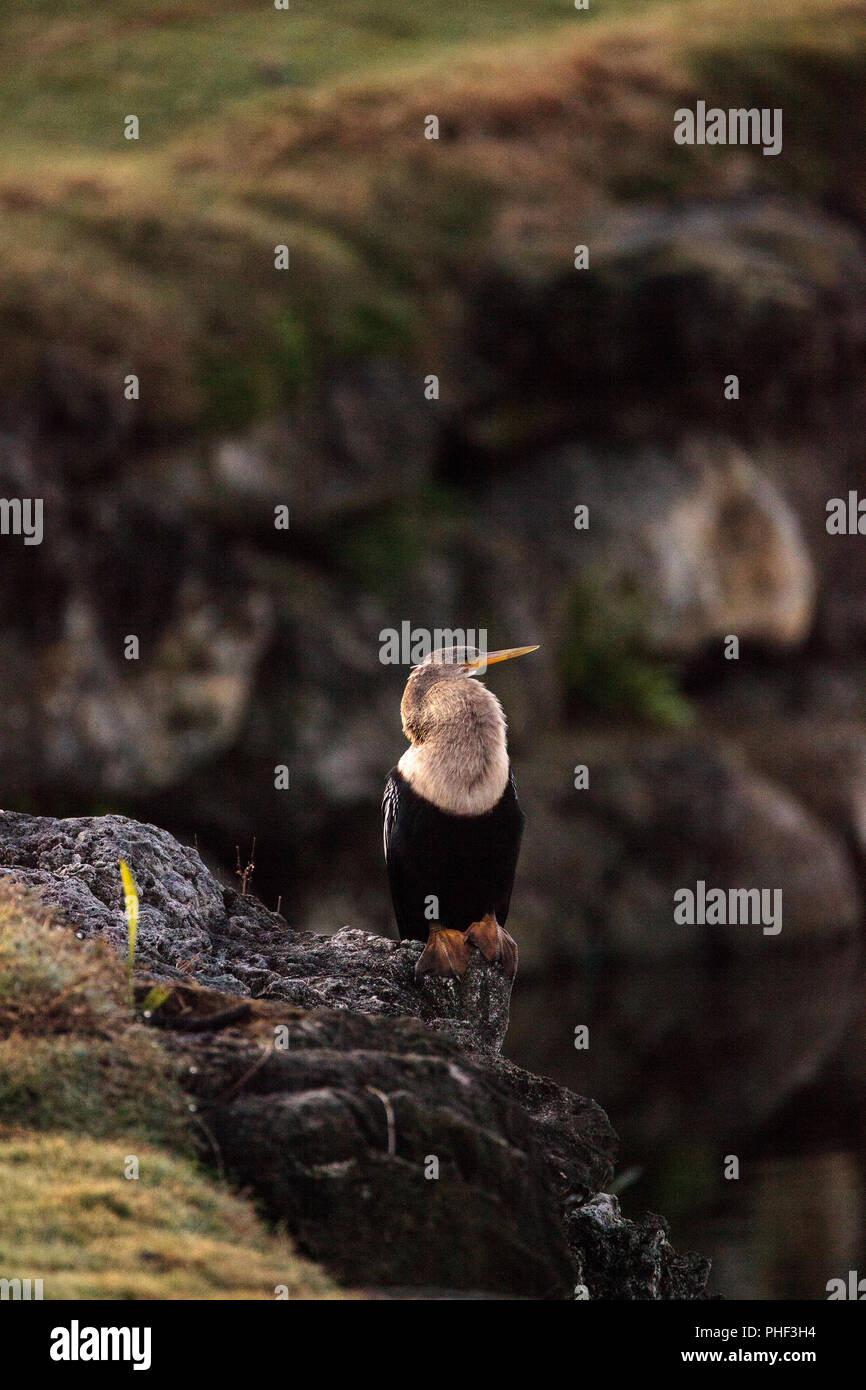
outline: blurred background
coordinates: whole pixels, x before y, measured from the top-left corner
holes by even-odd
[[[491,648],[541,642],[537,655],[489,674],[510,718],[512,754],[528,823],[512,918],[522,957],[506,1054],[599,1100],[623,1139],[621,1197],[627,1215],[655,1208],[671,1221],[673,1242],[714,1258],[713,1291],[730,1297],[825,1298],[828,1279],[866,1272],[866,1077],[862,937],[866,852],[866,538],[826,533],[827,501],[864,488],[866,320],[863,6],[850,0],[747,2],[572,0],[341,0],[339,7],[208,0],[31,0],[4,5],[0,28],[0,497],[44,498],[43,544],[0,538],[0,805],[47,816],[122,813],[164,825],[227,879],[253,859],[252,889],[297,928],[393,930],[381,855],[381,787],[403,748],[398,707],[407,669],[380,663],[383,629],[484,628]],[[700,878],[711,886],[783,889],[784,930],[676,926],[672,894]],[[784,150],[674,145],[673,112],[696,104],[783,109]],[[724,1179],[725,1156],[740,1158],[740,1179]],[[289,767],[290,789],[275,789],[276,766]]]

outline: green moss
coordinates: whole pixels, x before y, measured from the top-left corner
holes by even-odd
[[[679,146],[675,157],[669,154],[661,155],[653,166],[612,175],[609,182],[610,193],[618,200],[637,203],[655,200],[672,200],[686,185],[695,172],[687,154],[683,155]]]
[[[390,506],[350,518],[344,517],[319,532],[318,544],[329,567],[350,585],[376,595],[389,604],[407,600],[418,582],[419,569],[428,553],[435,552],[445,542],[461,509],[457,496],[446,487],[437,487],[412,497],[402,506]]]
[[[691,723],[692,709],[678,689],[674,675],[664,664],[648,656],[642,649],[640,636],[648,615],[646,601],[633,589],[617,592],[600,580],[590,576],[576,583],[567,606],[563,635],[556,656],[567,695],[604,714],[629,714],[669,728]]]
[[[206,424],[213,429],[231,431],[240,430],[274,407],[278,394],[277,376],[274,367],[256,357],[242,356],[239,351],[205,351],[201,360],[200,377],[205,405]]]
[[[287,1238],[268,1233],[259,1223],[250,1204],[204,1176],[189,1161],[162,1153],[151,1145],[57,1133],[37,1134],[21,1132],[0,1136],[0,1269],[5,1277],[41,1278],[45,1300],[274,1299],[277,1286],[286,1286],[291,1299],[326,1299],[343,1297],[323,1272],[299,1256]],[[127,1177],[130,1156],[138,1161],[138,1177]]]
[[[359,298],[345,305],[337,303],[329,316],[328,335],[332,352],[337,358],[366,358],[404,354],[414,342],[416,330],[415,310],[408,299],[393,292],[383,291],[374,296]]]
[[[309,383],[313,376],[314,367],[313,350],[310,335],[305,325],[293,311],[287,311],[276,318],[272,325],[276,369],[281,383],[290,392]]]
[[[434,181],[430,201],[430,219],[433,227],[447,243],[469,244],[481,241],[489,233],[496,203],[494,183],[464,175],[447,176],[441,173]]]
[[[719,1156],[709,1144],[700,1140],[683,1139],[681,1143],[653,1152],[651,1172],[633,1188],[629,1189],[622,1203],[630,1219],[638,1219],[646,1210],[663,1211],[672,1225],[687,1219],[719,1191],[719,1177],[722,1167]]]
[[[33,1129],[65,1129],[101,1137],[136,1134],[192,1152],[188,1111],[177,1086],[168,1057],[153,1034],[143,1026],[131,1026],[106,1040],[74,1037],[30,1038],[11,1037],[0,1042],[0,1124],[25,1125]]]
[[[190,1111],[176,1081],[175,1065],[155,1034],[134,1021],[127,1001],[124,967],[100,940],[79,941],[70,927],[58,924],[37,897],[5,877],[0,884],[0,1274],[42,1280],[44,1299],[266,1299],[282,1284],[293,1299],[341,1298],[328,1276],[298,1256],[288,1238],[270,1233],[258,1221],[251,1204],[201,1173],[194,1162]]]

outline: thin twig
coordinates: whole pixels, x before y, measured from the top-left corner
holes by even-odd
[[[219,1174],[220,1180],[225,1182],[226,1176],[221,1151],[215,1137],[198,1113],[193,1113],[192,1118],[202,1129],[207,1137],[213,1149]]]
[[[385,1110],[387,1123],[387,1149],[389,1156],[396,1156],[396,1127],[395,1114],[389,1098],[382,1092],[374,1087],[368,1085],[366,1089],[381,1101]]]

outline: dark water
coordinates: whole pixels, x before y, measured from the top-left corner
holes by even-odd
[[[669,1219],[675,1249],[695,1249],[713,1259],[712,1291],[728,1298],[827,1299],[827,1280],[866,1271],[866,978],[860,948],[845,946],[756,960],[682,961],[625,966],[598,962],[577,975],[535,984],[518,979],[505,1051],[512,1059],[596,1099],[606,1109],[621,1140],[619,1197],[627,1217],[655,1210]],[[575,1027],[589,1025],[589,1050],[574,1049]],[[739,1158],[739,1179],[724,1177],[727,1155]]]

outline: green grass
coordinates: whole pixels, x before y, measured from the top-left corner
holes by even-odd
[[[287,1238],[269,1233],[259,1223],[250,1204],[209,1180],[187,1161],[145,1143],[95,1139],[60,1133],[34,1134],[23,1131],[0,1131],[0,1277],[42,1279],[45,1300],[175,1300],[186,1299],[249,1300],[274,1298],[277,1286],[286,1285],[289,1298],[307,1300],[345,1297],[317,1267],[298,1256]],[[138,1160],[138,1178],[127,1177],[130,1156]]]
[[[275,11],[269,0],[172,0],[164,5],[133,0],[95,0],[75,8],[65,0],[10,0],[0,16],[0,149],[23,141],[82,151],[123,149],[122,117],[133,111],[143,123],[143,142],[150,148],[176,138],[189,124],[218,118],[234,105],[283,89],[310,88],[343,75],[407,64],[471,43],[508,43],[525,33],[543,31],[571,19],[582,25],[619,11],[641,8],[644,0],[592,0],[590,11],[576,13],[570,0],[442,0],[432,6],[404,0],[344,0],[326,7],[312,0],[292,0],[289,12]]]
[[[335,361],[389,355],[428,369],[462,330],[462,291],[481,266],[531,280],[562,273],[582,220],[624,200],[711,199],[730,174],[741,193],[764,188],[866,208],[866,188],[852,161],[864,133],[865,19],[856,0],[820,0],[807,11],[795,0],[759,7],[742,0],[601,0],[584,13],[565,0],[410,5],[404,0],[342,4],[336,14],[300,0],[286,14],[260,0],[93,3],[71,20],[68,5],[47,3],[3,9],[0,25],[0,390],[21,396],[41,371],[47,347],[72,349],[81,375],[111,379],[133,369],[144,383],[134,418],[150,437],[187,430],[234,431],[296,399]],[[774,160],[752,151],[674,147],[671,112],[684,101],[742,99],[786,106],[786,153]],[[121,119],[132,110],[143,121],[140,143],[122,140]],[[442,140],[423,140],[423,120],[432,111],[442,119]],[[274,245],[290,245],[291,270],[274,270]]]
[[[189,1115],[171,1062],[153,1032],[135,1021],[129,1002],[124,966],[103,941],[80,941],[68,927],[59,926],[38,899],[5,879],[0,880],[0,1125],[67,1130],[101,1136],[138,1135],[192,1153],[193,1143]]]

